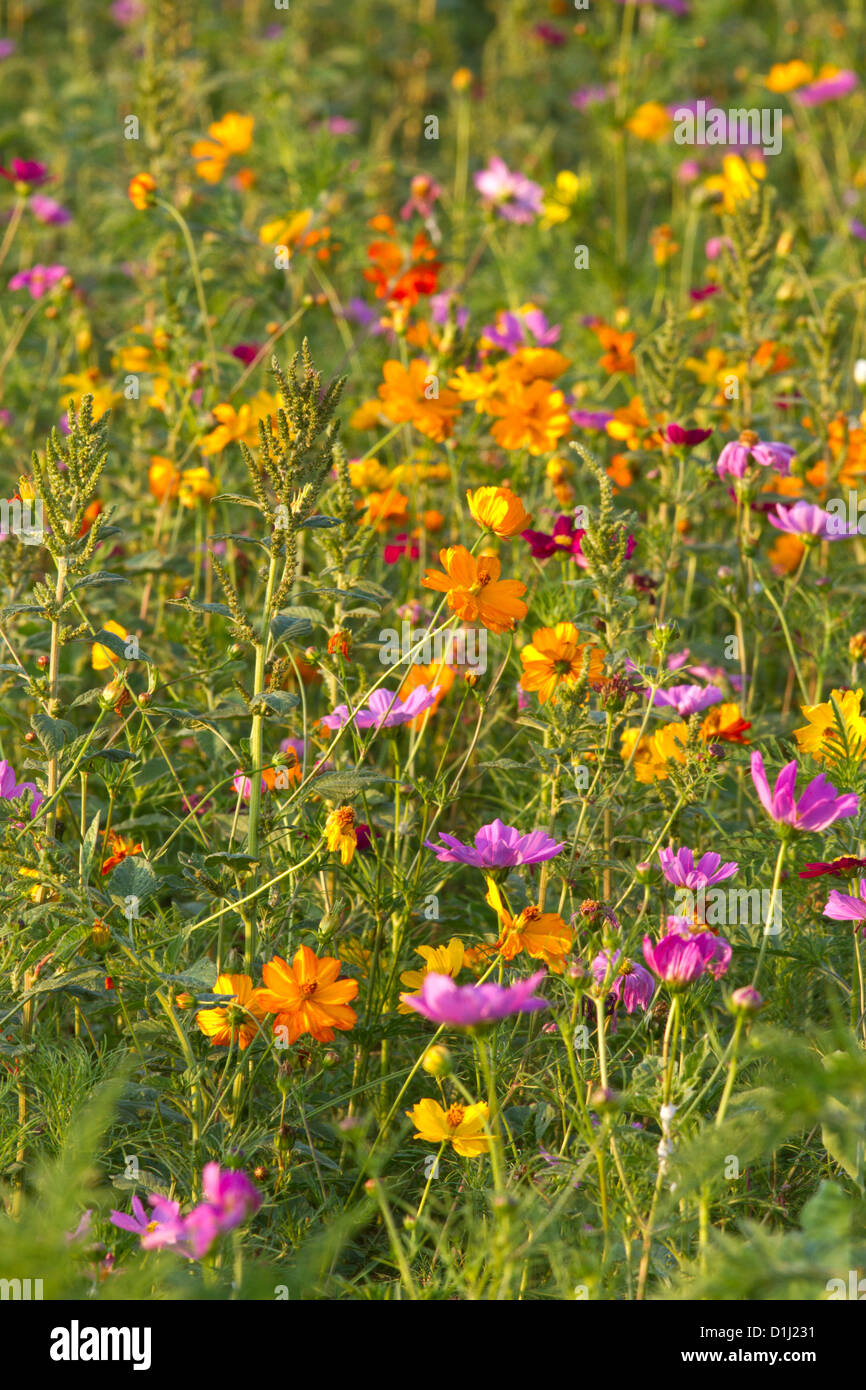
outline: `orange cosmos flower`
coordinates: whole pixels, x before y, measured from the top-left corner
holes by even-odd
[[[479,621],[489,630],[499,634],[513,629],[515,621],[524,618],[528,610],[520,596],[526,592],[526,586],[517,580],[500,580],[501,566],[497,556],[482,556],[476,560],[463,545],[440,550],[440,560],[446,572],[428,569],[422,581],[423,586],[446,594],[449,608],[467,622]]]
[[[231,155],[244,153],[251,144],[255,118],[229,111],[223,119],[213,123],[207,128],[211,139],[194,142],[191,151],[192,157],[197,160],[196,174],[209,183],[219,183]]]
[[[153,205],[155,198],[156,182],[152,175],[146,172],[141,172],[132,178],[128,186],[128,195],[134,207],[138,210],[145,210]]]
[[[112,852],[110,857],[103,862],[101,873],[105,875],[125,858],[137,855],[142,853],[142,843],[135,844],[130,840],[125,840],[116,832],[110,832],[109,839],[109,846]]]
[[[217,977],[213,990],[213,994],[234,996],[233,1000],[227,1004],[199,1011],[196,1015],[196,1022],[201,1031],[210,1038],[212,1046],[226,1046],[235,1041],[241,1050],[245,1050],[257,1033],[266,1015],[254,989],[251,978],[245,974],[222,974]]]
[[[506,385],[503,395],[492,398],[487,407],[489,414],[500,417],[492,429],[493,436],[502,447],[511,450],[526,447],[532,455],[538,455],[555,450],[560,439],[571,431],[571,423],[563,393],[558,390],[552,390],[545,379],[539,378],[527,384],[515,379]]]
[[[440,390],[437,377],[431,373],[428,363],[422,359],[415,359],[406,370],[399,361],[389,360],[383,367],[384,383],[378,387],[378,394],[383,403],[383,413],[395,423],[409,421],[422,434],[438,442],[450,437],[459,407],[458,395],[454,392],[444,388]]]
[[[636,369],[635,359],[631,351],[637,335],[633,332],[623,333],[608,325],[602,323],[594,330],[600,344],[605,350],[603,355],[599,360],[599,365],[611,375],[620,372],[634,376]]]
[[[565,967],[565,958],[572,945],[572,932],[558,913],[545,913],[536,905],[525,907],[516,919],[512,918],[505,905],[498,887],[492,879],[488,879],[488,892],[486,900],[498,915],[502,930],[496,945],[505,960],[510,961],[523,951],[535,959],[543,959],[554,973],[561,974]]]
[[[532,642],[521,649],[520,656],[524,669],[520,684],[524,690],[537,692],[540,704],[545,704],[549,698],[556,702],[556,690],[561,683],[568,685],[576,684],[583,676],[593,683],[603,675],[603,655],[600,649],[580,642],[578,630],[571,622],[561,622],[551,628],[543,627],[534,631]]]
[[[737,704],[733,702],[725,702],[711,707],[702,723],[700,732],[703,740],[710,743],[721,741],[743,744],[749,742],[744,737],[745,731],[751,728],[751,723],[742,718]]]
[[[358,993],[358,982],[353,979],[337,979],[342,965],[339,959],[328,957],[318,958],[310,948],[301,945],[290,964],[277,956],[262,966],[264,986],[255,992],[256,1005],[264,1011],[275,1014],[274,1031],[285,1027],[290,1044],[307,1032],[319,1042],[333,1042],[335,1029],[347,1031],[353,1028],[358,1016],[348,1004]]]
[[[153,455],[151,459],[151,463],[148,474],[149,487],[152,494],[157,500],[162,501],[168,498],[176,497],[180,480],[180,472],[171,460],[163,456]]]
[[[510,489],[502,487],[482,487],[466,493],[470,513],[478,525],[493,532],[501,538],[511,538],[527,528],[533,518],[526,512],[521,501]]]

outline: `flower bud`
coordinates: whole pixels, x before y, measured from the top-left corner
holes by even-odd
[[[730,998],[728,1006],[732,1013],[738,1015],[751,1016],[757,1014],[764,1005],[764,1000],[758,991],[751,986],[744,986],[734,991]]]
[[[441,1078],[450,1074],[453,1068],[451,1054],[446,1046],[434,1044],[428,1048],[422,1059],[421,1065],[423,1070],[433,1077]]]

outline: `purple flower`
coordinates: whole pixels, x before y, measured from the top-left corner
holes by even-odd
[[[12,55],[16,50],[17,45],[14,40],[6,38],[0,38],[0,60],[4,59]]]
[[[433,321],[440,326],[447,325],[449,317],[449,307],[452,302],[456,302],[457,294],[451,291],[446,291],[439,294],[431,296],[429,301],[431,308]],[[455,312],[455,323],[460,330],[464,329],[469,319],[469,309],[464,306],[457,305]]]
[[[609,986],[609,994],[624,1005],[627,1013],[631,1014],[636,1008],[647,1009],[654,993],[655,985],[650,973],[642,966],[628,959],[620,960],[622,952],[618,949],[612,952],[603,949],[593,960],[591,968],[598,986],[603,986],[613,967],[614,977]]]
[[[675,851],[672,847],[658,851],[658,855],[664,876],[668,882],[676,886],[694,889],[711,885],[729,878],[738,871],[738,863],[734,861],[722,863],[720,854],[713,852],[705,852],[695,865],[693,850],[685,847]]]
[[[822,915],[838,921],[866,921],[866,879],[860,879],[859,884],[859,896],[853,896],[841,893],[837,890],[831,890]]]
[[[49,196],[37,193],[30,197],[28,207],[42,224],[63,225],[71,221],[71,214],[59,203]]]
[[[570,418],[575,425],[579,428],[591,430],[602,430],[610,420],[614,419],[614,413],[605,411],[594,411],[575,409],[569,412]]]
[[[687,718],[696,713],[722,701],[722,691],[713,685],[704,687],[684,684],[655,691],[651,698],[652,706],[669,707],[675,709],[682,718]]]
[[[1,760],[0,765],[0,799],[9,800],[20,797],[24,792],[31,792],[30,811],[31,819],[34,817],[45,799],[43,795],[33,783],[27,781],[17,785],[15,773],[7,760]]]
[[[799,536],[806,540],[838,540],[858,534],[857,527],[850,528],[837,514],[828,512],[815,505],[799,500],[789,507],[780,504],[776,505],[775,514],[767,516],[770,524],[778,530]]]
[[[337,706],[331,715],[324,716],[321,721],[329,730],[334,731],[341,728],[354,717],[357,727],[362,729],[371,728],[392,727],[408,723],[433,706],[441,687],[435,686],[428,691],[424,684],[416,687],[405,700],[401,700],[398,693],[383,688],[374,692],[370,697],[367,706],[353,713],[346,705]]]
[[[510,170],[501,158],[493,155],[487,168],[477,173],[474,178],[475,186],[487,206],[493,208],[508,220],[517,224],[531,223],[542,210],[543,189],[520,172]]]
[[[60,265],[45,266],[37,263],[31,269],[17,273],[9,280],[9,289],[14,290],[26,288],[33,299],[40,299],[58,283],[67,273],[67,267]]]
[[[751,435],[751,439],[732,441],[724,446],[716,465],[718,475],[722,478],[727,475],[739,479],[743,478],[747,470],[750,458],[763,467],[771,467],[784,474],[789,473],[790,463],[796,452],[792,447],[775,441],[763,442]]]
[[[591,85],[577,90],[570,95],[569,100],[570,104],[580,111],[585,110],[588,106],[604,102],[611,94],[607,87],[599,85]]]
[[[530,335],[537,346],[549,346],[558,341],[562,329],[556,325],[550,326],[542,310],[532,309],[519,313],[508,311],[497,313],[496,324],[482,328],[482,337],[493,346],[497,347],[508,353],[513,353],[530,342]]]
[[[860,800],[856,794],[839,795],[836,787],[821,774],[810,781],[799,801],[794,802],[794,792],[798,769],[796,759],[782,767],[771,794],[760,751],[754,751],[751,760],[751,774],[761,803],[768,815],[775,821],[803,831],[821,831],[839,819],[857,815]]]
[[[458,986],[449,976],[431,972],[425,976],[420,993],[400,995],[400,1000],[433,1022],[463,1028],[469,1028],[492,1023],[518,1013],[537,1011],[548,1007],[548,1002],[533,993],[547,972],[540,971],[507,987],[492,983]]]
[[[506,826],[499,818],[481,827],[475,837],[475,848],[465,845],[454,837],[440,831],[441,846],[425,841],[425,846],[435,852],[440,863],[461,863],[484,869],[511,867],[542,862],[554,858],[565,846],[564,842],[557,843],[542,831],[534,831],[522,836],[514,827]]]
[[[552,47],[558,47],[566,43],[568,37],[554,26],[544,23],[538,23],[533,28],[533,34],[543,42]]]
[[[649,967],[660,980],[674,988],[680,988],[691,983],[702,975],[716,956],[718,942],[711,932],[703,932],[688,936],[673,932],[665,936],[657,945],[653,945],[651,938],[646,935],[643,940],[643,953]]]
[[[262,344],[254,342],[246,343],[241,342],[235,345],[231,350],[231,355],[244,364],[248,365],[254,361],[261,350]]]
[[[847,95],[857,87],[859,80],[855,72],[843,69],[832,77],[800,88],[796,93],[796,97],[803,106],[812,107]]]

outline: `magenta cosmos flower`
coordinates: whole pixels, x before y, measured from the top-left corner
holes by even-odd
[[[662,981],[675,990],[692,983],[710,968],[711,963],[715,961],[719,940],[709,931],[686,936],[672,931],[655,946],[649,936],[643,938],[643,954],[652,972]]]
[[[493,155],[486,169],[475,174],[474,182],[486,205],[496,210],[501,216],[514,223],[523,224],[531,223],[542,212],[543,189],[520,172],[511,171],[501,158]]]
[[[818,506],[799,500],[789,507],[779,504],[775,507],[775,515],[769,514],[768,519],[773,528],[798,536],[808,543],[818,540],[837,540],[859,534],[856,527],[850,528],[838,515],[829,513]]]
[[[55,265],[47,266],[40,264],[36,264],[28,270],[18,272],[9,280],[9,290],[15,290],[26,288],[33,299],[40,299],[67,275],[67,268],[62,265]]]
[[[860,879],[859,884],[859,896],[845,895],[837,890],[831,890],[822,915],[838,921],[866,921],[866,879]]]
[[[428,690],[423,684],[416,687],[404,701],[400,699],[398,693],[384,688],[376,691],[370,696],[367,706],[353,713],[346,705],[337,706],[332,714],[323,717],[321,721],[329,730],[334,731],[341,728],[354,717],[357,727],[363,729],[399,726],[408,723],[433,706],[441,687],[435,686]]]
[[[33,186],[37,186],[45,181],[47,174],[47,166],[37,161],[21,159],[15,156],[11,161],[11,166],[8,170],[0,164],[0,175],[8,180]]]
[[[30,808],[30,814],[32,820],[45,799],[43,795],[33,783],[27,782],[17,783],[15,774],[10,764],[3,759],[0,763],[0,798],[7,800],[16,799],[26,792],[31,793]]]
[[[689,848],[681,848],[675,851],[672,847],[658,851],[658,855],[664,877],[673,885],[690,889],[695,889],[708,886],[729,878],[738,871],[738,863],[734,861],[722,862],[720,854],[713,852],[705,852],[695,864],[693,851]]]
[[[629,959],[621,959],[623,953],[618,948],[613,952],[602,950],[592,962],[591,968],[598,986],[603,986],[607,978],[609,982],[608,991],[612,997],[623,1004],[629,1015],[637,1008],[646,1011],[656,989],[651,975],[643,966]]]
[[[533,993],[547,972],[540,971],[507,987],[491,983],[459,986],[448,976],[432,972],[425,976],[420,993],[400,995],[401,1001],[433,1022],[460,1028],[469,1028],[492,1023],[518,1013],[533,1012],[549,1007],[548,1002]]]
[[[796,97],[802,105],[809,107],[815,106],[846,96],[857,87],[859,79],[854,71],[842,69],[831,77],[803,87],[796,92]]]
[[[769,816],[775,821],[803,831],[821,831],[837,820],[858,814],[859,796],[851,793],[839,795],[837,788],[821,774],[810,781],[799,800],[795,802],[794,793],[798,770],[796,759],[785,765],[778,775],[774,789],[771,794],[760,751],[754,751],[751,760],[751,774],[762,805]]]
[[[542,831],[534,831],[522,836],[516,828],[504,825],[498,817],[492,822],[481,827],[475,837],[474,848],[464,844],[451,835],[440,832],[440,846],[425,840],[424,845],[435,852],[440,862],[461,863],[483,869],[491,869],[538,863],[554,858],[565,846],[564,842],[557,843]]]
[[[694,428],[688,429],[672,421],[666,426],[665,433],[669,442],[675,445],[690,448],[694,447],[706,441],[713,433],[713,428],[706,429]]]
[[[726,973],[732,957],[732,947],[727,940],[709,929],[704,930],[690,918],[678,916],[668,916],[666,924],[669,932],[682,938],[687,941],[692,940],[699,935],[710,936],[713,948],[709,955],[706,968],[716,980]]]
[[[764,467],[771,467],[785,475],[789,472],[791,460],[796,452],[793,447],[774,441],[761,441],[754,435],[748,434],[737,441],[728,442],[723,448],[716,465],[717,474],[721,479],[727,475],[740,480],[745,476],[750,460]]]
[[[682,718],[686,718],[711,706],[722,701],[722,691],[714,686],[701,686],[685,684],[655,691],[651,698],[651,704],[654,706],[674,708]]]

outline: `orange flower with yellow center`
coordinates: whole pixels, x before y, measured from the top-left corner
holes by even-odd
[[[422,1099],[410,1110],[405,1112],[414,1125],[417,1132],[413,1137],[434,1144],[450,1143],[456,1153],[468,1157],[477,1157],[489,1151],[490,1137],[484,1133],[484,1126],[489,1114],[487,1103],[481,1102],[466,1106],[456,1103],[450,1105],[446,1110],[438,1101],[431,1099]]]
[[[141,172],[132,178],[128,186],[128,195],[134,207],[138,210],[145,210],[153,205],[156,186],[155,180],[149,172]]]
[[[245,974],[220,974],[212,990],[215,995],[234,995],[233,999],[226,1004],[199,1011],[196,1015],[196,1022],[201,1031],[210,1038],[212,1046],[226,1046],[235,1041],[241,1050],[245,1050],[258,1032],[266,1013],[256,995],[251,978]]]
[[[483,555],[476,560],[463,545],[440,550],[440,559],[445,571],[427,570],[422,581],[423,586],[446,594],[448,606],[458,616],[468,622],[480,621],[487,629],[499,634],[512,630],[516,621],[526,616],[528,609],[521,597],[526,591],[526,586],[518,580],[500,580],[501,566],[498,557]]]
[[[583,678],[593,682],[599,680],[603,673],[603,655],[600,649],[581,642],[577,628],[571,622],[561,622],[552,628],[542,627],[533,632],[533,640],[520,651],[520,659],[524,668],[520,684],[525,691],[537,691],[540,705],[551,699],[556,702],[556,691],[560,684],[573,685]]]
[[[295,954],[291,965],[277,955],[262,967],[264,986],[255,991],[256,1004],[265,1012],[275,1014],[274,1031],[285,1027],[288,1042],[292,1043],[307,1032],[318,1042],[332,1042],[335,1029],[347,1031],[353,1028],[358,1016],[348,1004],[358,993],[358,982],[353,979],[338,979],[342,961],[329,957],[318,958],[310,948],[302,945]]]
[[[111,855],[103,863],[101,873],[105,876],[124,859],[142,853],[142,843],[135,843],[131,840],[126,840],[116,832],[110,832],[109,836],[108,845],[111,850]]]
[[[397,360],[388,360],[383,367],[384,383],[377,388],[382,404],[383,413],[395,423],[409,421],[422,434],[440,443],[452,435],[455,416],[459,413],[459,399],[456,393],[444,388],[440,389],[438,379],[431,371],[428,363],[422,359],[416,359],[406,368]]]
[[[498,916],[501,929],[496,945],[504,960],[510,961],[524,950],[531,958],[543,960],[554,973],[561,974],[565,967],[565,958],[572,945],[572,932],[558,913],[544,913],[539,906],[531,905],[523,909],[517,918],[512,918],[506,907],[500,891],[493,879],[488,879],[488,892],[486,900]]]
[[[743,744],[747,742],[743,735],[751,727],[751,723],[743,719],[738,705],[733,702],[725,702],[714,706],[709,710],[701,725],[701,738],[708,743],[722,741]]]
[[[510,489],[502,487],[482,487],[466,493],[470,512],[473,518],[480,527],[491,531],[501,538],[509,538],[515,536],[528,527],[532,519],[531,515],[526,512],[520,499]]]
[[[343,866],[348,865],[353,858],[357,844],[357,833],[355,827],[355,814],[353,808],[346,804],[329,813],[326,820],[325,833],[328,849],[333,852],[339,851]]]

